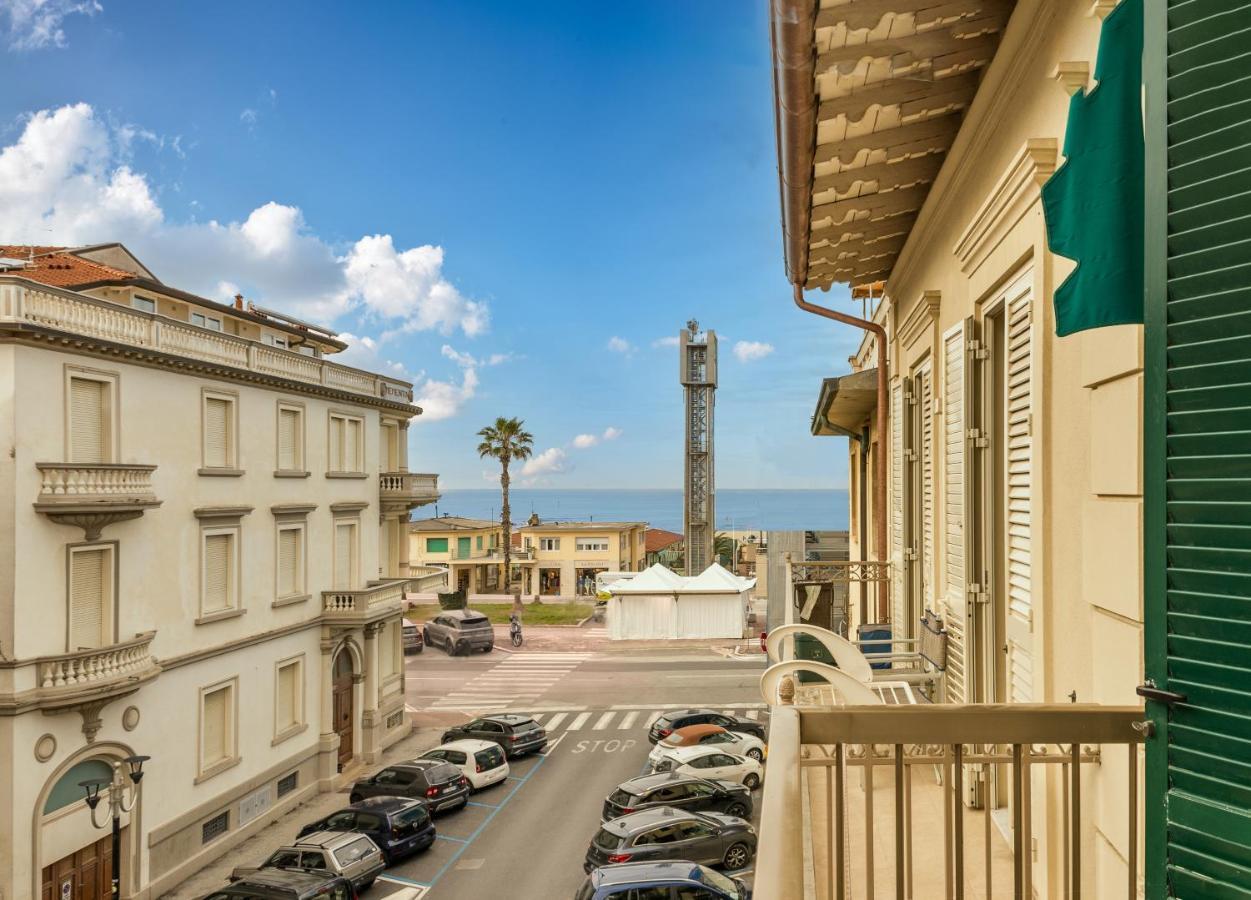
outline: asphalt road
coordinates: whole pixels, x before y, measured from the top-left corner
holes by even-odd
[[[582,863],[588,842],[598,828],[602,800],[619,783],[644,772],[648,752],[647,727],[667,707],[704,705],[768,720],[756,687],[762,663],[730,660],[708,651],[560,654],[507,654],[501,651],[453,659],[433,649],[408,660],[409,703],[419,716],[430,713],[448,721],[463,721],[474,714],[474,703],[486,707],[504,701],[510,711],[535,713],[550,733],[547,752],[513,762],[509,780],[474,796],[468,808],[436,818],[440,838],[429,851],[391,867],[370,896],[398,895],[433,900],[474,897],[537,900],[571,897],[584,878]]]

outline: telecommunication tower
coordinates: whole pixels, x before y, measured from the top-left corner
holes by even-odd
[[[699,574],[714,561],[715,505],[714,466],[714,406],[717,377],[717,339],[714,331],[700,333],[697,321],[691,320],[680,334],[680,381],[684,389],[685,431],[684,512],[685,567],[686,575]]]

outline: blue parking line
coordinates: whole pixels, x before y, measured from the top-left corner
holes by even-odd
[[[464,844],[469,839],[462,838],[458,838],[440,834],[436,834],[436,839],[446,841]]]
[[[418,881],[402,876],[383,872],[385,873],[378,876],[378,880],[419,887],[427,888],[431,887],[430,883]]]
[[[481,802],[469,801],[466,805],[471,806],[494,809],[498,808],[497,805],[482,803]]]
[[[483,821],[454,853],[430,881],[427,885],[432,888],[439,882],[449,868],[457,861],[467,848],[491,822],[494,817],[513,797],[520,789],[542,766],[547,760],[548,756],[541,756],[539,762],[523,777],[519,779],[517,783],[499,805],[491,810]]]

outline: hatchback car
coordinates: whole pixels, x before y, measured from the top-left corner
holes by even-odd
[[[471,739],[464,739],[450,742],[424,753],[421,758],[444,761],[458,767],[468,780],[473,790],[477,791],[504,781],[508,777],[510,770],[504,751],[496,742]]]
[[[480,612],[467,609],[445,611],[424,624],[424,641],[426,645],[442,647],[448,654],[461,655],[473,650],[488,652],[494,648],[494,630],[488,618]]]
[[[259,867],[237,867],[229,877],[232,882],[248,878],[261,869],[276,868],[300,869],[323,872],[329,875],[340,875],[349,880],[357,892],[369,888],[384,870],[386,863],[381,850],[368,836],[356,833],[332,832],[313,832],[292,844],[278,849]]]
[[[743,819],[720,814],[703,814],[676,810],[668,806],[635,813],[604,823],[591,842],[584,863],[585,872],[604,865],[646,861],[685,860],[737,870],[745,868],[755,856],[756,834],[750,823]]]
[[[510,760],[530,752],[542,750],[547,744],[547,733],[532,717],[515,714],[498,714],[480,717],[462,725],[452,727],[443,734],[441,744],[467,738],[492,742],[502,747]]]
[[[763,769],[761,763],[751,758],[729,754],[715,748],[697,746],[670,750],[652,769],[657,772],[673,772],[714,780],[734,781],[754,791],[763,782]]]
[[[225,887],[206,895],[202,900],[281,900],[354,900],[356,894],[350,882],[341,876],[322,873],[271,868],[260,870]]]
[[[740,881],[698,864],[683,862],[629,863],[601,867],[590,873],[575,895],[574,900],[632,900],[660,898],[682,900],[750,900],[751,891]]]
[[[436,830],[425,801],[391,796],[362,800],[319,820],[307,824],[299,831],[299,838],[326,831],[359,833],[370,837],[383,853],[385,862],[389,865],[399,859],[430,847],[436,839]]]
[[[717,812],[743,818],[750,817],[753,807],[750,791],[742,785],[723,781],[715,781],[674,773],[662,773],[637,777],[624,782],[608,796],[602,808],[601,821],[607,821],[644,809],[668,806],[688,811]]]
[[[676,730],[687,726],[701,724],[714,724],[731,731],[754,735],[763,741],[765,737],[765,728],[761,722],[703,708],[690,708],[666,713],[655,721],[649,731],[648,739],[653,745]]]
[[[404,653],[421,653],[424,648],[424,640],[422,632],[417,624],[406,618],[402,620],[402,640]]]
[[[649,761],[654,765],[669,750],[681,747],[701,746],[718,748],[733,755],[746,756],[762,762],[767,758],[767,745],[757,736],[740,732],[729,731],[717,725],[704,724],[681,727],[656,744],[649,755]]]
[[[353,803],[368,797],[393,796],[424,800],[433,813],[466,806],[470,792],[469,782],[458,767],[444,761],[429,759],[415,759],[385,767],[374,775],[357,781],[351,789],[350,798]]]

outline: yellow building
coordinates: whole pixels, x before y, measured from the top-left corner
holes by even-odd
[[[446,567],[449,573],[448,582],[452,590],[462,590],[468,593],[503,593],[499,577],[504,558],[501,552],[502,525],[498,522],[445,515],[439,517],[414,521],[409,524],[409,557],[415,564]]]
[[[514,533],[520,552],[521,589],[526,595],[557,596],[592,596],[595,592],[595,578],[599,573],[621,571],[637,572],[645,569],[647,524],[643,522],[554,522],[523,526]]]

